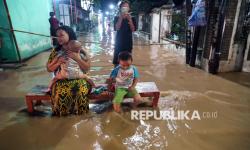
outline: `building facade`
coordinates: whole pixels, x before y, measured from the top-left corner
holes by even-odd
[[[210,1],[207,6],[208,8],[207,17],[208,15],[208,23],[205,29],[205,37],[203,36],[199,37],[202,39],[203,38],[205,42],[203,47],[203,53],[202,64],[201,66],[204,70],[209,71],[213,65],[211,65],[211,59],[218,59],[217,68],[218,72],[243,71],[250,71],[249,59],[248,54],[249,56],[249,42],[248,37],[249,32],[244,30],[248,25],[244,23],[249,13],[249,0],[232,0],[228,1],[224,0],[225,1]]]

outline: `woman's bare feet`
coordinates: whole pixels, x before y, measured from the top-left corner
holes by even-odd
[[[51,93],[51,88],[46,88],[48,89],[43,89],[42,92],[47,93]]]

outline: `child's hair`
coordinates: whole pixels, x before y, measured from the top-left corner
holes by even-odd
[[[52,18],[55,14],[54,12],[53,12],[51,12],[49,13]]]
[[[130,53],[126,51],[122,52],[120,52],[118,58],[119,62],[120,60],[125,61],[131,60],[132,62],[133,60],[131,53]]]
[[[82,49],[82,45],[81,42],[80,42],[76,40],[71,40],[70,42],[69,40],[68,47],[69,45],[69,50],[74,52],[78,52]]]

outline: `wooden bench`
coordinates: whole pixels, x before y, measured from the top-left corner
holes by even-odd
[[[43,91],[48,88],[46,87],[48,86],[38,85],[31,89],[31,91],[26,94],[26,103],[28,112],[31,113],[34,111],[34,104],[43,101],[51,101],[51,98],[49,94],[42,92]],[[139,82],[136,87],[136,90],[137,88],[139,94],[143,97],[152,97],[152,107],[157,107],[159,98],[160,96],[160,92],[154,82]],[[90,103],[102,101],[107,100],[112,100],[113,98],[113,93],[109,92],[104,92],[98,95],[91,94],[88,96],[90,99]],[[105,87],[105,84],[101,84],[104,85]]]

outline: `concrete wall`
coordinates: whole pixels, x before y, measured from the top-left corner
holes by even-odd
[[[164,38],[166,37],[166,33],[171,33],[172,19],[172,10],[170,9],[162,9],[161,12],[161,25],[160,38]]]
[[[161,39],[166,37],[166,33],[171,33],[172,19],[172,6],[167,6],[170,8],[156,8],[152,10],[151,17],[152,17],[151,24],[151,42],[156,43],[162,42],[161,41]],[[167,7],[166,5],[165,7]]]
[[[50,35],[50,26],[48,21],[49,15],[49,13],[52,9],[52,1],[50,0],[6,0],[9,11],[9,12],[13,27],[13,29],[17,30],[21,30],[31,32],[48,35]],[[20,54],[22,60],[30,57],[42,51],[50,48],[50,38],[41,36],[28,34],[15,31],[14,30],[14,35],[16,38]],[[10,51],[16,51],[13,49],[11,50],[7,53],[5,53],[0,57],[5,57],[7,58],[6,62],[13,62],[18,61],[16,56],[14,52]],[[7,49],[2,50],[7,52]],[[12,45],[7,43],[6,43],[8,45]],[[10,55],[9,52],[11,52],[12,53]]]
[[[247,44],[245,52],[244,60],[243,65],[243,69],[241,69],[245,72],[250,72],[250,59],[249,58],[250,52],[249,48],[250,50],[250,33],[248,36]]]
[[[151,41],[154,43],[159,43],[160,41],[159,35],[160,31],[159,29],[160,25],[160,13],[156,11],[151,14],[152,15],[151,30]]]

